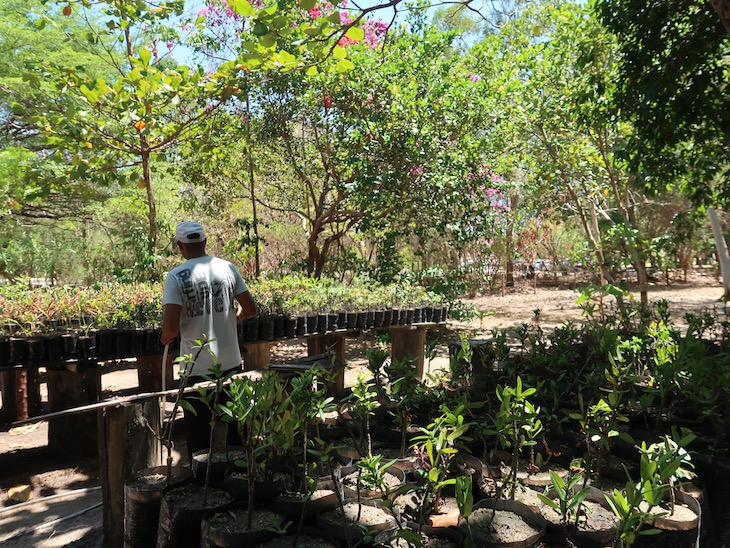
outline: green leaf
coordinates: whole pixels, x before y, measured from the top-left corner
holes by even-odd
[[[537,493],[537,497],[546,505],[555,509],[559,510],[560,508],[559,504],[557,502],[541,493]]]
[[[316,4],[316,0],[299,0],[299,5],[303,10],[308,11],[314,8]]]
[[[228,4],[232,11],[236,13],[245,17],[250,17],[255,15],[256,11],[254,7],[246,0],[228,0]]]
[[[348,59],[341,59],[335,66],[335,72],[341,73],[349,71],[355,68],[354,64]]]
[[[267,26],[263,23],[260,21],[256,21],[253,27],[252,32],[254,35],[259,36],[263,36],[267,34],[268,34],[269,30]]]
[[[353,26],[348,29],[345,35],[348,38],[355,41],[362,41],[365,36],[364,30],[362,28]]]
[[[347,53],[345,49],[343,47],[339,46],[335,46],[334,50],[333,48],[333,53],[334,57],[339,59],[343,59],[347,57]]]
[[[141,48],[139,52],[139,57],[143,62],[145,65],[149,65],[150,61],[152,57],[152,54],[149,50],[145,48]]]

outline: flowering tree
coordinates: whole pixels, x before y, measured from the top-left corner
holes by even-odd
[[[260,167],[267,189],[266,204],[270,209],[298,218],[304,228],[307,242],[307,271],[316,276],[322,275],[329,255],[335,251],[344,236],[355,231],[374,234],[411,217],[413,204],[426,203],[442,192],[433,186],[437,179],[435,175],[454,152],[460,139],[468,129],[469,109],[453,107],[464,103],[471,80],[463,79],[463,85],[454,85],[454,66],[444,55],[450,44],[450,36],[429,31],[419,34],[400,31],[395,34],[385,55],[367,43],[341,43],[360,70],[345,76],[325,71],[307,76],[280,77],[266,81],[254,102],[260,106],[268,137],[272,138],[269,161]],[[372,24],[372,43],[376,43],[383,25]]]

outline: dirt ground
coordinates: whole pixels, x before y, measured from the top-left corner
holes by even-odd
[[[46,421],[13,428],[0,427],[0,545],[11,548],[22,547],[102,547],[102,514],[99,469],[96,457],[62,460],[54,458],[47,449],[48,426]],[[540,309],[540,324],[545,330],[568,321],[581,322],[582,314],[575,301],[579,294],[570,289],[558,287],[539,287],[536,291],[529,282],[507,291],[468,300],[479,313],[479,317],[468,322],[449,321],[446,325],[429,332],[429,338],[436,342],[434,358],[426,365],[432,370],[448,365],[448,343],[457,341],[460,332],[468,332],[471,338],[490,338],[492,328],[510,328],[533,320],[536,309]],[[715,309],[721,316],[725,310],[719,299],[723,290],[714,273],[694,273],[686,283],[676,281],[671,285],[656,285],[651,289],[650,300],[667,299],[676,322],[682,325],[684,314]],[[133,361],[125,364],[116,363],[102,378],[103,397],[109,397],[137,386],[137,376]],[[364,351],[373,341],[373,334],[365,334],[356,339],[348,339],[346,384],[351,384],[365,365]],[[297,341],[277,344],[272,350],[272,363],[283,363],[294,354],[306,355],[306,343]],[[20,503],[9,499],[9,489],[26,486],[32,495],[28,502]],[[182,447],[178,445],[175,461],[184,462]]]

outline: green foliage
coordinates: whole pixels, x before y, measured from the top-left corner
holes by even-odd
[[[615,0],[600,0],[596,6],[602,21],[615,34],[621,55],[616,83],[615,108],[622,118],[633,123],[636,138],[628,141],[626,154],[644,174],[646,182],[656,189],[661,189],[670,181],[686,179],[685,192],[695,203],[708,204],[727,200],[727,138],[729,121],[726,95],[722,92],[726,78],[725,60],[728,50],[728,37],[710,3],[700,1],[647,3]]]
[[[464,403],[459,403],[452,409],[442,404],[439,409],[442,415],[437,416],[428,426],[420,428],[421,435],[417,436],[413,439],[413,447],[421,456],[426,465],[418,471],[426,481],[422,499],[420,523],[431,508],[438,512],[441,488],[454,483],[455,479],[448,476],[449,467],[452,460],[459,451],[461,444],[469,440],[466,435],[471,425],[466,420],[464,414],[467,408]]]
[[[584,481],[582,474],[576,473],[572,464],[567,479],[563,479],[560,475],[553,470],[549,470],[551,481],[551,485],[546,489],[551,489],[552,498],[545,494],[537,494],[538,498],[549,507],[557,510],[561,518],[561,525],[565,528],[572,522],[577,525],[580,514],[580,509],[583,502],[590,493],[590,487],[584,487],[581,489],[576,489],[578,483]]]

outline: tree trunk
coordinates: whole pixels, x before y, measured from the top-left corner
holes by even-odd
[[[612,278],[608,272],[604,254],[603,251],[603,244],[600,237],[600,230],[594,203],[589,201],[591,220],[591,239],[594,243],[596,256],[599,262],[600,284],[605,286]]]
[[[505,272],[506,276],[505,285],[508,287],[514,287],[514,272],[513,249],[513,233],[514,221],[511,215],[506,230],[506,253],[507,255]],[[511,212],[514,214],[518,206],[518,202],[519,198],[515,192],[510,197],[510,204]]]
[[[148,221],[149,225],[148,244],[149,244],[148,253],[153,254],[157,246],[157,234],[156,207],[151,178],[150,150],[147,147],[146,139],[142,136],[140,137],[143,146],[141,154],[143,170],[143,180],[147,195],[148,209]]]
[[[716,252],[718,261],[720,265],[723,283],[723,292],[722,299],[726,301],[730,299],[730,256],[728,252],[728,247],[722,230],[722,226],[716,208],[708,208],[708,214],[716,246]]]
[[[246,96],[245,110],[246,114],[246,136],[248,163],[249,187],[252,210],[252,220],[255,245],[255,276],[258,280],[260,276],[260,252],[257,210],[255,196],[255,182],[254,163],[251,138],[251,132],[250,128],[251,118],[249,96],[248,90]]]
[[[713,8],[717,13],[724,27],[729,34],[730,32],[730,1],[726,0],[711,0],[711,4]]]

